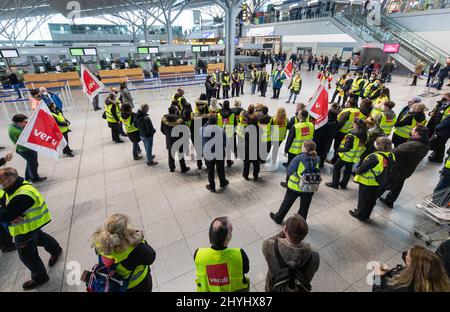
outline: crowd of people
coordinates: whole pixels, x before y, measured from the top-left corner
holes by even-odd
[[[362,222],[368,220],[378,199],[387,207],[393,209],[405,183],[431,149],[430,161],[440,163],[444,162],[445,146],[450,135],[450,93],[446,93],[430,113],[427,122],[426,109],[419,96],[412,98],[397,115],[393,109],[396,105],[391,99],[382,68],[375,73],[347,72],[335,80],[335,88],[330,104],[327,123],[318,129],[305,104],[295,102],[303,84],[298,67],[288,86],[290,93],[287,103],[296,103],[296,113],[290,119],[281,105],[272,117],[266,105],[257,103],[244,108],[239,100],[230,103],[228,91],[232,88],[231,97],[243,94],[246,78],[244,68],[237,68],[231,73],[217,71],[207,77],[204,93],[192,104],[188,103],[183,89],[178,89],[169,102],[167,112],[162,118],[160,131],[165,136],[169,170],[175,172],[177,157],[183,174],[190,170],[185,159],[193,145],[198,170],[206,165],[208,176],[207,190],[217,193],[215,177],[217,172],[220,189],[228,186],[225,166],[230,167],[241,159],[243,163],[242,179],[249,180],[251,165],[253,181],[260,180],[260,166],[270,160],[276,167],[280,146],[284,142],[286,180],[279,182],[286,192],[278,211],[268,215],[276,224],[282,224],[296,199],[301,198],[298,213],[286,219],[281,233],[264,241],[262,251],[268,265],[265,291],[296,292],[310,291],[313,278],[320,265],[320,254],[304,241],[308,234],[308,210],[321,182],[321,169],[327,161],[333,166],[332,180],[323,184],[334,189],[346,189],[353,174],[353,181],[358,184],[358,205],[348,213]],[[32,289],[50,280],[37,250],[42,245],[51,256],[48,265],[53,267],[63,251],[58,242],[41,229],[52,220],[42,193],[31,184],[46,180],[37,173],[37,153],[17,145],[17,152],[28,162],[24,179],[12,168],[0,168],[0,221],[8,227],[0,227],[1,251],[8,252],[17,249],[21,260],[31,272],[31,279],[22,285],[25,290]],[[92,235],[92,246],[99,257],[99,264],[113,268],[125,282],[126,291],[152,291],[152,281],[149,267],[157,258],[156,252],[146,240],[142,232],[131,227],[126,215],[114,214]],[[194,255],[197,291],[248,291],[251,283],[247,275],[250,270],[250,260],[242,248],[229,248],[233,229],[231,220],[224,216],[212,221],[209,232],[211,247],[199,248]],[[417,245],[404,252],[404,264],[390,270],[381,262],[377,267],[372,291],[450,291],[449,242],[444,242],[436,253]],[[157,166],[153,152],[153,138],[157,131],[149,115],[149,106],[145,103],[135,112],[133,99],[125,84],[121,84],[120,92],[113,88],[105,101],[104,119],[110,129],[113,143],[122,143],[121,135],[131,139],[133,160],[141,160],[140,140],[144,143],[147,166]],[[251,95],[258,91],[264,96],[271,77],[274,100],[279,98],[279,91],[287,78],[280,63],[269,76],[265,69],[252,68],[250,80]],[[47,97],[50,110],[66,139],[70,123],[44,90],[34,90],[31,96],[37,100]],[[27,116],[19,113],[13,117],[8,133],[15,144],[27,122]],[[319,62],[319,80],[326,80],[330,89],[336,69],[332,66],[339,58],[333,58],[330,64],[324,59]],[[435,192],[450,187],[450,151]],[[12,159],[12,154],[7,154],[0,162],[0,165]],[[95,289],[92,279],[86,278],[88,289]],[[63,153],[74,156],[68,146]],[[333,158],[328,157],[333,146]]]

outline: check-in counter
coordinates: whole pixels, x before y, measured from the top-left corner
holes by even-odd
[[[98,72],[101,78],[102,82],[107,84],[110,83],[120,83],[126,81],[127,76],[129,80],[138,79],[143,79],[144,77],[143,69],[141,68],[133,68],[131,69],[125,69],[103,70],[99,70]]]
[[[213,72],[217,69],[219,69],[220,72],[223,72],[224,70],[224,63],[219,63],[215,64],[207,64],[207,72],[208,74],[215,73]]]
[[[81,85],[79,76],[78,72],[67,72],[65,73],[44,73],[38,74],[28,73],[23,75],[24,81],[25,86],[30,89],[34,87],[35,88],[44,87],[49,88],[60,87],[64,86],[65,82],[68,82],[69,86],[74,87]]]
[[[193,65],[186,65],[184,66],[169,66],[159,67],[158,69],[160,78],[168,77],[185,76],[191,76],[195,75],[195,69]]]

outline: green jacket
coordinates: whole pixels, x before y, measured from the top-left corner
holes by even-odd
[[[13,143],[15,145],[23,129],[13,124],[11,124],[8,128],[8,133],[9,137]],[[17,145],[16,150],[18,152],[25,152],[30,151],[29,149],[20,145]]]

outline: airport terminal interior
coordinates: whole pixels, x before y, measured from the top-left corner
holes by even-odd
[[[0,218],[2,251],[0,255],[0,292],[86,292],[87,282],[81,281],[83,270],[92,273],[93,266],[111,259],[127,282],[146,274],[152,285],[145,291],[160,292],[233,291],[243,283],[235,274],[245,274],[249,292],[269,291],[268,269],[275,277],[274,260],[267,259],[267,241],[284,230],[291,237],[291,222],[307,223],[308,231],[302,242],[294,243],[284,236],[283,252],[302,247],[320,257],[308,282],[312,292],[373,292],[374,262],[390,268],[422,261],[413,251],[423,246],[429,259],[437,259],[443,283],[436,291],[449,291],[450,164],[445,144],[450,136],[450,41],[450,2],[446,0],[420,1],[404,0],[367,1],[325,0],[172,0],[152,1],[120,0],[98,1],[30,1],[7,0],[0,3],[0,147],[0,157],[13,156],[0,170],[1,197]],[[193,144],[183,152],[189,171],[182,172],[177,153],[174,170],[170,170],[166,135],[161,130],[175,114],[172,124],[189,124],[198,114],[198,103],[205,103],[208,124],[217,122],[226,137],[230,123],[232,131],[251,120],[250,104],[257,105],[257,127],[264,134],[266,122],[260,116],[269,116],[271,128],[280,108],[284,108],[287,118],[299,117],[283,139],[278,152],[272,150],[266,160],[259,159],[260,171],[257,180],[243,178],[244,160],[232,154],[233,166],[225,165],[226,188],[215,173],[215,193],[207,188],[209,165],[198,168]],[[342,150],[348,136],[361,140],[351,132],[360,127],[379,132],[375,147],[379,151],[397,151],[413,141],[426,142],[425,154],[414,150],[400,161],[385,161],[372,146],[350,142],[350,149],[357,155],[347,187],[327,187],[333,180],[333,138]],[[145,241],[154,259],[124,268],[129,256],[148,249],[124,242],[115,254],[99,254],[101,242],[93,242],[93,235],[114,213],[128,216],[131,229],[142,230]],[[326,129],[321,140],[329,141],[325,164],[317,171],[323,180],[313,195],[306,220],[297,213],[305,191],[300,198],[299,177],[309,167],[303,164],[308,140],[323,145],[316,136],[305,137],[303,111],[315,131]],[[20,142],[25,133],[19,114],[25,115],[30,129],[47,113],[47,130],[68,136],[69,152],[37,143],[25,145],[38,156],[38,177],[34,177],[31,155],[26,161]],[[394,169],[402,173],[402,165],[413,167],[392,207],[383,202],[387,192],[379,194],[369,218],[358,217],[358,210],[369,197],[361,188],[381,191],[379,175],[389,180]],[[147,146],[140,142],[141,153],[133,155],[132,135],[111,138],[113,131],[144,133],[139,123],[128,124],[122,112],[131,107],[133,121],[147,103],[148,115],[156,132],[151,134],[154,159],[146,159]],[[227,244],[222,248],[212,248],[211,236],[219,217],[226,217],[225,233]],[[244,112],[235,114],[234,125],[225,117],[223,91],[228,82],[230,107],[240,104]],[[277,212],[290,193],[298,197],[280,225],[269,214]],[[330,126],[333,109],[347,112],[346,133]],[[232,281],[213,283],[209,274],[222,277],[223,272],[207,269],[225,263]],[[412,119],[407,127],[397,124],[407,116],[413,116],[417,107],[426,120]],[[11,167],[33,187],[10,182],[11,171]],[[44,241],[42,231],[54,238],[63,250],[52,254],[48,236]],[[372,113],[360,111],[363,96],[371,102]],[[24,210],[14,196],[36,200]],[[402,128],[406,134],[401,144],[390,145]],[[373,157],[376,164],[364,174],[358,171]],[[223,251],[239,247],[243,252],[224,256]],[[288,147],[290,160],[284,146],[300,143],[297,153]],[[295,265],[299,271],[306,270],[311,260]],[[374,151],[364,159],[358,159],[368,147]],[[11,205],[22,211],[11,219]],[[385,150],[378,149],[382,138],[389,143]],[[52,221],[39,220],[48,214],[42,207],[47,207]],[[342,112],[334,115],[334,123],[341,123]],[[300,159],[292,174],[287,173],[296,159]],[[11,131],[23,131],[19,139],[11,135]],[[395,120],[387,119],[387,110],[394,114]],[[185,108],[190,105],[192,110],[186,119]],[[426,130],[426,139],[415,138]],[[346,150],[337,157],[344,162]],[[375,184],[364,185],[371,177]],[[112,114],[111,105],[120,110]],[[446,255],[436,251],[447,248]],[[32,209],[42,209],[39,216]],[[372,114],[377,108],[380,118]]]

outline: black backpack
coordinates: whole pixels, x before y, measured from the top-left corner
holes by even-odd
[[[281,256],[278,245],[278,239],[276,239],[274,243],[274,249],[277,260],[281,267],[281,268],[273,279],[270,286],[270,292],[307,292],[311,291],[311,286],[307,279],[304,277],[302,272],[298,272],[297,267],[296,269],[297,263],[293,262],[286,263]],[[310,263],[312,256],[311,255],[304,267],[307,267]]]
[[[401,176],[399,172],[398,167],[393,157],[391,156],[387,156],[381,153],[379,154],[384,157],[387,160],[388,164],[386,169],[387,179],[387,189],[390,190],[397,188],[401,180]]]

